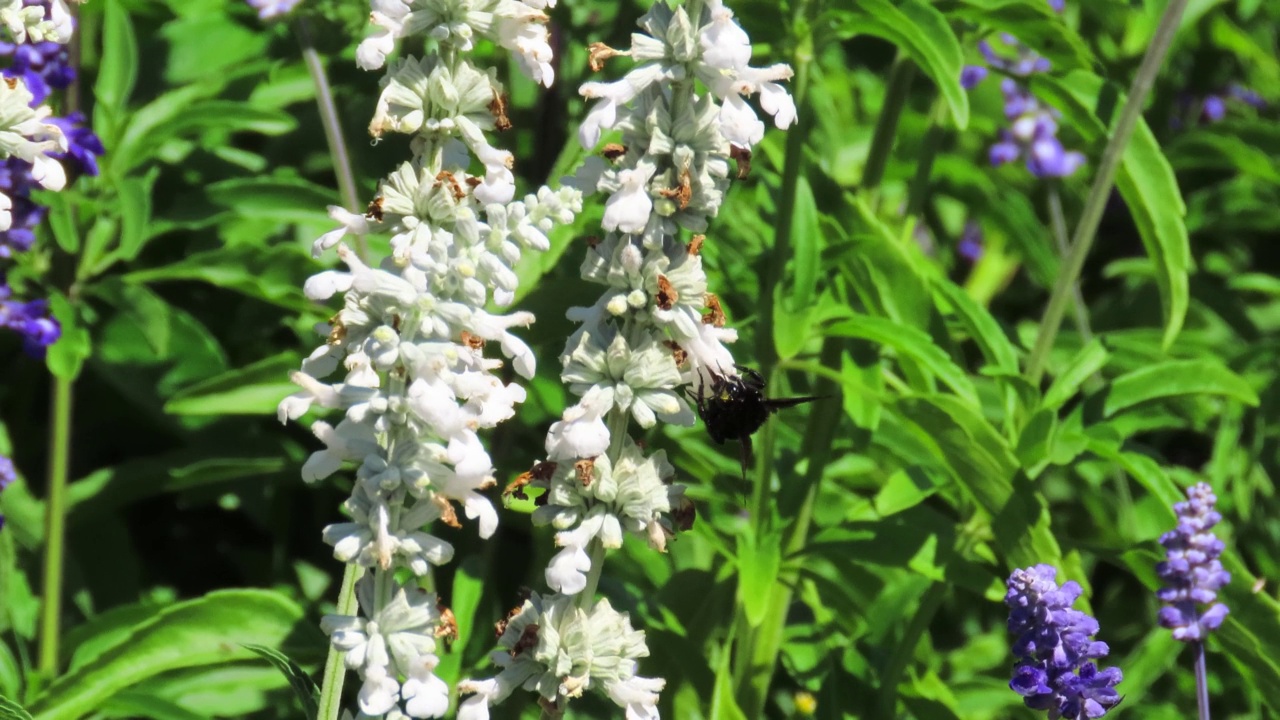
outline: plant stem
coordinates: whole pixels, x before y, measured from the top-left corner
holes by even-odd
[[[317,720],[337,720],[341,710],[341,698],[346,672],[343,662],[343,653],[330,645],[324,671],[321,693],[318,706]],[[355,584],[363,573],[363,568],[353,564],[348,564],[345,569],[336,610],[337,615],[353,615],[356,610]]]
[[[892,66],[881,111],[877,121],[859,189],[864,192],[875,192],[883,178],[894,143],[898,124],[916,74],[916,67],[911,60],[899,53]]]
[[[1070,253],[1070,247],[1066,222],[1057,181],[1049,184],[1048,195],[1048,203],[1052,233],[1061,259],[1066,259]],[[1071,286],[1071,300],[1075,323],[1084,343],[1090,342],[1094,337],[1078,278]]]
[[[917,160],[916,172],[908,188],[907,216],[919,217],[923,211],[928,192],[933,162],[941,145],[945,131],[944,120],[948,111],[945,101],[940,97],[935,100],[928,119],[928,128],[921,145],[921,152]]]
[[[315,48],[309,21],[303,16],[298,18],[294,26],[304,61],[315,87],[317,106],[329,149],[343,204],[349,212],[360,212],[360,202],[350,158],[343,135],[340,121],[323,62]],[[355,243],[358,257],[363,260],[368,260],[368,248],[364,235],[357,235]]]
[[[58,674],[62,584],[65,548],[65,523],[72,411],[73,380],[55,376],[51,399],[52,410],[46,507],[46,535],[40,627],[38,669],[44,679],[51,679]]]
[[[1152,87],[1176,32],[1188,0],[1170,0],[1162,16],[1151,43],[1137,71],[1111,137],[1103,153],[1098,170],[1070,245],[1070,252],[1056,281],[1026,368],[1026,376],[1034,386],[1043,378],[1048,358],[1071,296],[1094,240],[1126,146],[1141,116],[1143,104]]]
[[[1210,720],[1209,696],[1207,682],[1207,675],[1205,645],[1203,641],[1195,643],[1195,671],[1199,720]]]

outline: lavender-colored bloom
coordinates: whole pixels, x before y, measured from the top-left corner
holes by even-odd
[[[23,350],[32,357],[43,358],[48,347],[61,336],[61,327],[57,320],[52,317],[47,300],[39,299],[22,302],[11,298],[12,292],[4,278],[0,276],[0,327],[7,328],[16,332],[22,336]]]
[[[968,65],[963,68],[960,78],[960,83],[965,90],[972,89],[980,83],[988,76],[989,72],[986,67],[978,65]]]
[[[979,51],[990,66],[1011,75],[1022,77],[1037,73],[1046,72],[1052,68],[1050,62],[1022,43],[1016,37],[1003,32],[1000,37],[1005,48],[1011,51],[1011,57],[998,52],[987,39],[978,42]]]
[[[1221,121],[1226,116],[1226,102],[1223,97],[1215,95],[1211,95],[1204,98],[1202,102],[1200,115],[1202,122],[1209,123],[1213,123]]]
[[[106,153],[101,141],[87,125],[87,120],[83,113],[76,111],[64,118],[52,117],[47,120],[61,128],[67,140],[69,150],[65,153],[56,153],[52,156],[64,161],[67,166],[69,180],[79,175],[97,176],[100,172],[96,159]]]
[[[1213,509],[1217,499],[1209,485],[1199,482],[1187,490],[1188,500],[1173,505],[1179,520],[1176,528],[1160,537],[1160,542],[1167,550],[1167,559],[1156,566],[1157,574],[1166,585],[1156,595],[1166,605],[1159,613],[1160,626],[1173,630],[1173,638],[1186,642],[1201,642],[1209,632],[1219,627],[1228,612],[1225,604],[1216,602],[1218,590],[1230,582],[1231,574],[1223,569],[1219,558],[1225,544],[1210,531],[1221,519],[1221,515]],[[1209,606],[1201,612],[1199,606]]]
[[[246,0],[249,5],[258,11],[260,19],[265,20],[273,19],[283,15],[291,11],[299,4],[301,0]]]
[[[1231,84],[1227,90],[1227,96],[1251,106],[1257,109],[1265,109],[1268,104],[1258,93],[1250,89],[1237,84]]]
[[[980,226],[975,221],[968,221],[963,230],[957,245],[957,253],[963,258],[971,262],[975,262],[980,259],[984,251],[983,240],[983,234]]]
[[[1071,607],[1083,591],[1077,583],[1069,581],[1059,587],[1056,582],[1057,569],[1052,566],[1042,564],[1012,572],[1008,580],[1005,603],[1010,609],[1008,628],[1015,637],[1013,651],[1017,659],[1009,687],[1022,696],[1028,708],[1047,710],[1050,720],[1102,717],[1122,699],[1114,687],[1123,679],[1119,668],[1099,669],[1093,661],[1106,656],[1109,650],[1107,644],[1091,639],[1099,630],[1097,620]]]
[[[1001,131],[998,140],[990,149],[989,155],[992,166],[998,166],[1015,160],[1025,155],[1027,168],[1036,177],[1068,177],[1083,165],[1084,157],[1081,153],[1066,150],[1057,137],[1056,111],[1042,104],[1024,88],[1011,78],[1005,78],[1000,85],[1005,99],[1005,114],[1011,125],[1009,129]]]
[[[45,41],[27,44],[19,44],[0,42],[0,57],[11,57],[10,65],[1,71],[5,77],[21,79],[32,94],[34,104],[43,104],[52,90],[61,90],[67,88],[74,79],[76,73],[69,62],[66,46],[58,43]]]
[[[16,479],[16,472],[11,459],[0,454],[0,493]],[[0,513],[0,529],[3,529],[5,520],[3,515]]]

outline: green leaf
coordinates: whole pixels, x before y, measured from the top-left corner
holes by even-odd
[[[318,701],[320,689],[307,673],[285,654],[273,648],[254,644],[245,644],[243,647],[265,659],[285,676],[299,701],[307,720],[315,720],[318,713]]]
[[[777,581],[781,562],[781,548],[780,537],[776,534],[759,535],[745,532],[738,535],[737,554],[738,576],[738,593],[748,621],[752,627],[760,627],[768,607],[770,597]]]
[[[976,391],[966,372],[952,361],[949,355],[935,344],[930,336],[923,331],[882,318],[864,315],[859,315],[853,319],[837,323],[826,328],[827,335],[865,339],[888,347],[895,351],[900,362],[915,364],[943,382],[959,396],[973,405],[978,404]]]
[[[19,705],[3,696],[0,696],[0,720],[33,720],[31,715]]]
[[[61,336],[48,349],[46,361],[51,373],[60,378],[74,380],[79,374],[83,363],[92,353],[89,332],[81,325],[76,309],[66,297],[59,292],[53,291],[49,297],[51,313],[61,326]]]
[[[104,702],[100,712],[104,718],[120,718],[124,720],[135,720],[140,717],[150,720],[207,720],[208,716],[191,711],[169,700],[151,695],[141,691],[123,691]]]
[[[1042,468],[1048,463],[1053,451],[1053,443],[1057,425],[1057,416],[1054,410],[1043,408],[1032,415],[1019,435],[1016,452],[1018,458],[1031,477],[1037,476]]]
[[[43,691],[30,707],[37,720],[74,720],[93,710],[116,693],[163,672],[184,668],[223,664],[251,656],[238,644],[245,642],[279,647],[295,631],[305,615],[294,602],[275,592],[256,590],[229,590],[213,592],[201,598],[169,606],[138,625],[116,645],[82,667],[61,677]]]
[[[118,120],[121,116],[135,84],[138,72],[139,52],[134,30],[128,12],[120,0],[106,0],[103,8],[102,55],[94,91],[100,103]]]
[[[299,367],[300,359],[296,353],[287,351],[258,361],[248,366],[229,371],[187,387],[177,392],[165,405],[165,412],[181,415],[271,415],[284,397],[297,391],[297,386],[288,380],[289,373]]]
[[[940,487],[933,476],[916,468],[898,470],[894,472],[876,494],[873,503],[877,513],[882,517],[887,517],[914,507],[935,493]]]
[[[454,576],[450,608],[456,621],[459,638],[458,644],[450,651],[442,654],[436,674],[452,687],[461,678],[464,656],[462,649],[468,646],[473,639],[473,632],[477,625],[477,614],[484,591],[484,568],[478,557],[472,556],[462,562]],[[485,618],[480,622],[487,622],[490,618]]]
[[[935,295],[944,299],[971,337],[981,350],[987,362],[1002,371],[1015,373],[1019,370],[1017,352],[1011,341],[990,312],[978,304],[960,287],[945,279],[940,279],[930,284]]]
[[[747,720],[747,717],[736,701],[734,693],[735,684],[731,667],[732,653],[727,649],[731,646],[727,642],[721,652],[721,660],[717,668],[714,688],[708,716],[708,720]]]
[[[1116,186],[1129,209],[1154,268],[1165,318],[1164,347],[1169,347],[1180,332],[1189,306],[1189,274],[1192,263],[1185,220],[1186,208],[1173,171],[1149,127],[1140,118],[1124,153],[1116,179]],[[1108,137],[1107,128],[1094,110],[1105,87],[1103,79],[1087,71],[1075,71],[1062,78],[1054,78],[1042,73],[1032,80],[1034,92],[1064,114],[1063,126],[1072,128],[1089,143],[1100,147]]]
[[[1087,344],[1077,353],[1063,370],[1056,375],[1053,382],[1045,394],[1040,404],[1041,408],[1059,409],[1078,392],[1079,388],[1105,365],[1109,357],[1109,353],[1099,339],[1095,338]]]
[[[64,193],[48,193],[46,201],[49,210],[48,215],[49,225],[57,245],[65,252],[73,255],[79,252],[81,240],[79,231],[75,221],[70,194]]]
[[[193,254],[180,261],[130,273],[122,277],[125,282],[142,283],[185,281],[198,281],[244,294],[298,312],[312,311],[314,306],[303,294],[296,281],[297,276],[305,274],[305,269],[314,268],[313,262],[294,247],[278,245],[266,247],[249,246],[229,247]]]
[[[957,128],[962,130],[967,127],[969,119],[969,106],[967,94],[958,81],[964,64],[961,46],[944,15],[933,7],[919,0],[907,0],[896,6],[888,0],[861,0],[838,19],[837,35],[845,38],[860,35],[872,35],[888,41],[899,47],[934,81],[947,104]]]
[[[789,299],[791,308],[797,310],[810,307],[815,294],[820,267],[822,233],[819,222],[819,215],[812,188],[806,178],[802,174],[798,179],[790,235],[793,247],[794,280]]]
[[[1244,379],[1216,361],[1202,360],[1173,360],[1142,368],[1116,378],[1107,391],[1103,414],[1108,417],[1141,403],[1157,399],[1199,394],[1223,395],[1250,406],[1257,406],[1259,402],[1257,394]]]
[[[947,470],[992,518],[992,526],[997,541],[1012,564],[1018,566],[1039,563],[1058,564],[1061,551],[1050,529],[1047,507],[1030,481],[1016,477],[1019,464],[1007,442],[974,408],[953,396],[929,395],[903,398],[896,405],[902,415],[919,429],[917,438],[940,466]]]
[[[335,191],[299,178],[283,177],[250,178],[231,178],[212,184],[206,190],[209,200],[215,204],[223,206],[244,217],[282,221],[313,221],[326,218],[325,206],[339,202]]]

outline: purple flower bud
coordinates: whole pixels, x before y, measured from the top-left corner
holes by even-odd
[[[1222,518],[1214,509],[1217,499],[1209,485],[1200,482],[1187,490],[1188,500],[1174,505],[1178,520],[1177,527],[1160,538],[1160,542],[1166,549],[1166,560],[1156,565],[1157,574],[1165,584],[1157,593],[1157,597],[1167,605],[1159,613],[1160,626],[1173,630],[1173,638],[1186,642],[1199,642],[1219,626],[1229,611],[1224,604],[1216,602],[1218,590],[1230,582],[1231,574],[1223,569],[1219,557],[1226,545],[1210,531]],[[1202,612],[1198,607],[1203,605],[1210,606]]]
[[[1049,711],[1048,718],[1099,718],[1122,700],[1114,688],[1123,678],[1118,667],[1099,671],[1093,660],[1107,656],[1107,644],[1091,639],[1100,629],[1095,619],[1071,607],[1082,591],[1077,583],[1070,581],[1059,587],[1056,582],[1057,569],[1044,564],[1013,571],[1008,580],[1005,603],[1010,609],[1008,628],[1015,637],[1013,651],[1018,660],[1009,687],[1022,696],[1026,707]]]
[[[302,0],[246,0],[249,5],[258,11],[260,19],[265,20],[273,19],[283,15],[291,11]]]
[[[980,226],[975,221],[968,221],[965,226],[957,245],[957,253],[963,258],[971,262],[975,262],[980,259],[983,253],[983,234]]]
[[[1266,109],[1267,103],[1259,94],[1252,90],[1244,87],[1238,84],[1233,84],[1228,87],[1227,93],[1229,97],[1249,105],[1257,109]]]
[[[1226,105],[1225,101],[1222,97],[1215,95],[1205,97],[1202,103],[1201,114],[1201,118],[1202,122],[1211,123],[1219,122],[1225,117],[1226,111]]]
[[[16,472],[11,459],[0,454],[0,493],[16,479]],[[4,516],[0,514],[0,529],[3,529],[4,523]]]
[[[988,76],[988,71],[986,67],[975,65],[968,65],[963,68],[960,78],[960,82],[963,88],[967,90],[975,87]]]

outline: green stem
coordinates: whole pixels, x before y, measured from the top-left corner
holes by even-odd
[[[791,259],[792,229],[796,197],[804,161],[804,147],[809,117],[804,105],[809,79],[809,67],[812,60],[812,48],[810,39],[802,39],[793,56],[794,75],[791,90],[798,112],[797,123],[787,131],[781,189],[778,199],[778,213],[775,222],[775,239],[767,261],[761,269],[761,285],[758,297],[756,343],[756,360],[761,373],[768,379],[778,359],[774,338],[774,301],[777,288],[781,282],[787,262]],[[771,434],[766,423],[763,444],[771,444]],[[761,457],[771,458],[771,453],[764,452]]]
[[[1048,202],[1052,233],[1059,253],[1059,257],[1065,259],[1070,251],[1067,226],[1057,182],[1049,185]],[[1071,301],[1075,323],[1084,343],[1090,342],[1094,336],[1078,279],[1071,287]]]
[[[41,611],[38,668],[40,675],[47,680],[56,676],[59,668],[59,651],[62,584],[65,549],[65,523],[72,411],[73,380],[55,376],[51,400],[52,409],[50,451],[46,508],[46,540]]]
[[[916,172],[908,188],[907,215],[913,217],[919,217],[923,211],[928,193],[933,163],[942,142],[945,132],[944,121],[948,111],[945,101],[940,97],[935,100],[928,119],[928,128],[922,142],[920,155],[917,159]]]
[[[304,61],[315,87],[317,106],[329,149],[343,204],[348,211],[360,212],[361,206],[349,154],[345,142],[340,121],[323,62],[315,48],[309,23],[305,16],[300,16],[294,26]],[[368,260],[368,247],[364,236],[356,235],[356,251],[361,260]]]
[[[341,710],[341,697],[346,671],[343,661],[343,653],[331,645],[328,654],[324,670],[323,681],[316,720],[338,720]],[[355,583],[363,573],[363,568],[350,563],[345,570],[337,604],[336,614],[349,616],[355,614],[357,605],[355,591]]]
[[[860,189],[864,192],[874,192],[879,186],[883,178],[893,147],[899,121],[906,104],[912,83],[916,74],[916,67],[911,60],[899,53],[892,66],[881,111],[874,132],[863,173]]]
[[[1169,0],[1152,40],[1135,76],[1111,137],[1103,153],[1096,176],[1087,198],[1070,247],[1070,252],[1056,281],[1041,323],[1037,339],[1027,363],[1026,376],[1034,384],[1038,384],[1043,377],[1050,352],[1072,294],[1072,289],[1079,277],[1094,240],[1126,146],[1141,116],[1143,104],[1152,87],[1177,30],[1188,0]]]

